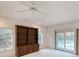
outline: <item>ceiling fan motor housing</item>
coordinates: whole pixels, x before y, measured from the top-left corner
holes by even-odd
[[[30,9],[33,10],[37,11],[37,9],[33,7]]]

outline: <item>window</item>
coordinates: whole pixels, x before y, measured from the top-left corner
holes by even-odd
[[[13,40],[12,31],[9,29],[0,29],[0,51],[11,49],[13,48]]]
[[[43,34],[42,32],[39,32],[39,44],[43,44],[43,39],[44,41]]]

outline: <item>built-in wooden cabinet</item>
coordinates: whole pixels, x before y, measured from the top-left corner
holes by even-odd
[[[38,29],[36,28],[27,27],[18,25],[14,26],[16,27],[16,56],[20,56],[28,54],[39,50],[38,37]]]

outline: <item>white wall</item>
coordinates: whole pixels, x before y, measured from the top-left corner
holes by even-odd
[[[48,35],[48,40],[49,46],[47,47],[54,49],[55,47],[55,32],[56,30],[69,29],[78,29],[79,27],[79,21],[74,21],[72,22],[64,23],[56,25],[55,25],[48,27],[48,32],[49,30]]]
[[[25,21],[21,20],[18,20],[4,17],[0,17],[0,28],[8,28],[12,30],[13,32],[13,39],[14,37],[13,44],[13,49],[11,50],[6,51],[2,51],[2,53],[0,50],[0,56],[15,56],[15,25],[22,25],[26,26],[35,27],[39,29],[39,32],[42,32],[44,35],[43,44],[40,44],[40,49],[46,48],[47,47],[46,44],[46,31],[47,33],[46,29],[48,29],[44,26],[38,25],[34,23],[30,22],[23,20]]]

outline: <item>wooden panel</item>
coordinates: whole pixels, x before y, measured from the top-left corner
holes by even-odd
[[[30,53],[35,52],[39,50],[39,45],[37,44],[34,44],[30,45],[26,45],[18,47],[17,46],[17,51],[16,56],[22,56]]]
[[[27,41],[28,37],[28,29],[26,28],[21,26],[17,26],[17,46],[28,44],[28,39]]]
[[[29,51],[28,49],[28,51],[29,53],[34,52],[39,50],[39,45],[37,44],[32,44],[28,46]]]
[[[17,47],[17,51],[16,56],[22,56],[28,54],[28,44],[27,46],[25,45],[23,46]]]
[[[29,38],[28,42],[29,44],[33,44],[38,43],[38,29],[29,28],[28,33],[29,31],[29,37],[28,40]]]

